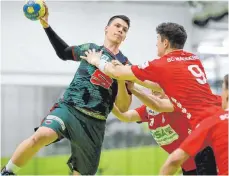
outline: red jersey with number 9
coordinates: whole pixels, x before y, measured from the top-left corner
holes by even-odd
[[[197,56],[191,53],[181,50],[176,50],[158,59],[144,63],[142,66],[133,66],[131,67],[134,74],[140,81],[149,80],[153,82],[157,82],[169,97],[175,108],[175,111],[183,112],[189,120],[190,125],[193,130],[197,124],[204,119],[214,114],[221,109],[221,104],[217,96],[212,93],[209,84],[208,85],[205,72],[201,62]]]

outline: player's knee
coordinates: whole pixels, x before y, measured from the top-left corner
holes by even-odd
[[[45,127],[41,127],[33,134],[35,135],[31,136],[30,141],[31,139],[31,143],[33,147],[42,147],[49,144],[57,139],[58,137],[57,133],[53,130],[49,128]]]

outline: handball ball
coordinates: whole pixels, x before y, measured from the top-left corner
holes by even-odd
[[[37,20],[45,15],[45,7],[42,1],[40,0],[28,0],[30,1],[26,1],[25,5],[23,7],[23,11],[25,16],[29,19],[34,21]]]

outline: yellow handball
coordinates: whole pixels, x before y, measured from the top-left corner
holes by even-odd
[[[23,11],[25,16],[29,19],[33,21],[38,20],[45,15],[45,7],[42,0],[29,0],[28,2],[27,0],[23,7]]]

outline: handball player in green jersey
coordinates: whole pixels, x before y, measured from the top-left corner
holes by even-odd
[[[93,49],[97,51],[103,51],[103,55],[102,59],[115,63],[130,64],[126,56],[125,57],[119,49],[120,45],[125,39],[130,26],[130,21],[128,17],[123,15],[119,15],[111,17],[105,29],[105,40],[102,46],[92,43],[88,43],[74,46],[70,46],[63,41],[54,31],[48,23],[48,9],[46,4],[46,15],[40,21],[58,57],[64,61],[69,60],[80,62],[79,66],[72,81],[66,90],[62,98],[58,100],[51,110],[49,115],[45,118],[34,134],[19,145],[8,163],[2,170],[1,175],[14,175],[22,167],[43,147],[66,137],[71,143],[71,155],[68,164],[74,175],[94,175],[98,167],[105,129],[106,120],[109,113],[112,111],[114,102],[118,108],[123,111],[127,111],[131,102],[131,95],[126,88],[125,81],[118,81],[107,76],[94,66],[79,57],[89,49]]]

